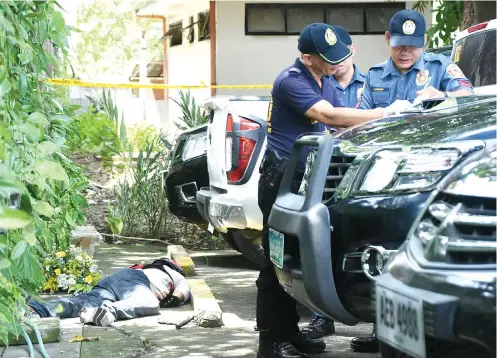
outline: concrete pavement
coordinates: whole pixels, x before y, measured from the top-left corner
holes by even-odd
[[[204,279],[209,286],[223,312],[224,327],[214,328],[201,328],[193,322],[178,330],[172,325],[159,324],[160,319],[177,322],[191,315],[194,311],[190,304],[177,309],[163,309],[161,315],[117,322],[115,328],[84,326],[76,319],[67,319],[61,320],[62,337],[60,342],[45,345],[50,357],[114,358],[143,357],[147,358],[170,357],[184,358],[188,357],[205,358],[230,357],[255,357],[257,346],[258,333],[254,331],[256,291],[255,281],[258,275],[258,270],[238,254],[230,251],[222,254],[197,252],[191,255],[195,265],[196,274],[195,279]],[[165,256],[166,247],[126,245],[101,245],[95,247],[95,258],[100,268],[106,275],[143,260],[149,261],[160,256]],[[370,333],[371,325],[364,324],[352,327],[337,324],[337,333],[326,339],[328,346],[327,352],[314,356],[322,358],[377,358],[378,354],[360,354],[352,352],[349,348],[350,338]],[[29,357],[27,346],[16,346],[4,350],[0,349],[0,358],[12,358]],[[75,335],[82,335],[86,337],[100,337],[99,341],[68,343]],[[311,315],[309,311],[300,305],[301,324],[307,323]],[[35,357],[41,357],[38,351]]]

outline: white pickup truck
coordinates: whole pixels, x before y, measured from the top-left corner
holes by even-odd
[[[266,145],[266,120],[269,103],[269,97],[246,96],[238,97],[227,97],[212,97],[200,105],[210,113],[207,134],[207,159],[209,179],[209,187],[200,188],[196,195],[198,209],[203,218],[208,222],[211,231],[216,230],[234,247],[252,261],[260,263],[262,259],[262,249],[260,245],[262,225],[262,213],[259,208],[257,198],[259,174],[259,168]]]
[[[210,112],[210,119],[208,124],[207,157],[210,186],[201,188],[196,195],[198,209],[211,228],[221,233],[229,243],[253,261],[260,261],[262,252],[260,246],[262,223],[262,214],[258,206],[257,197],[260,162],[266,146],[266,119],[269,105],[269,97],[259,97],[244,96],[240,97],[214,97],[205,101],[201,106]],[[450,56],[453,61],[458,64],[473,84],[478,94],[497,94],[495,85],[496,81],[495,66],[497,20],[491,21],[473,26],[459,33],[455,39]]]

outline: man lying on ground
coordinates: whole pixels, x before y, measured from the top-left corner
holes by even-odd
[[[136,265],[132,268],[123,269],[102,279],[93,287],[91,291],[68,298],[55,299],[45,302],[29,301],[28,306],[33,312],[41,317],[80,318],[82,323],[90,323],[100,326],[108,326],[113,324],[116,320],[136,318],[160,314],[160,307],[173,307],[178,306],[188,301],[190,297],[190,288],[183,274],[178,270],[174,269],[174,265],[166,265],[163,258],[148,265]]]

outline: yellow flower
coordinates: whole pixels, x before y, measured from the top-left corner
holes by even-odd
[[[66,253],[62,251],[57,252],[55,255],[57,256],[55,257],[62,258],[66,256]]]
[[[51,277],[43,283],[43,290],[46,291],[50,291],[50,293],[57,291],[58,285],[57,280],[53,277]]]
[[[58,275],[62,274],[61,273],[61,271],[59,268],[55,270],[55,274]]]
[[[89,275],[85,278],[85,282],[89,284],[92,283],[93,279],[94,278],[90,275]]]

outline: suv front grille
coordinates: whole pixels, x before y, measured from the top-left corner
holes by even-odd
[[[496,200],[491,198],[465,196],[446,193],[440,193],[436,198],[427,211],[424,216],[424,220],[429,220],[439,230],[438,237],[447,237],[445,262],[449,264],[461,264],[465,265],[474,264],[496,264]]]
[[[331,159],[327,174],[325,186],[323,194],[322,201],[325,202],[332,198],[334,195],[345,174],[351,165],[355,158],[355,156],[337,156],[333,155]]]

